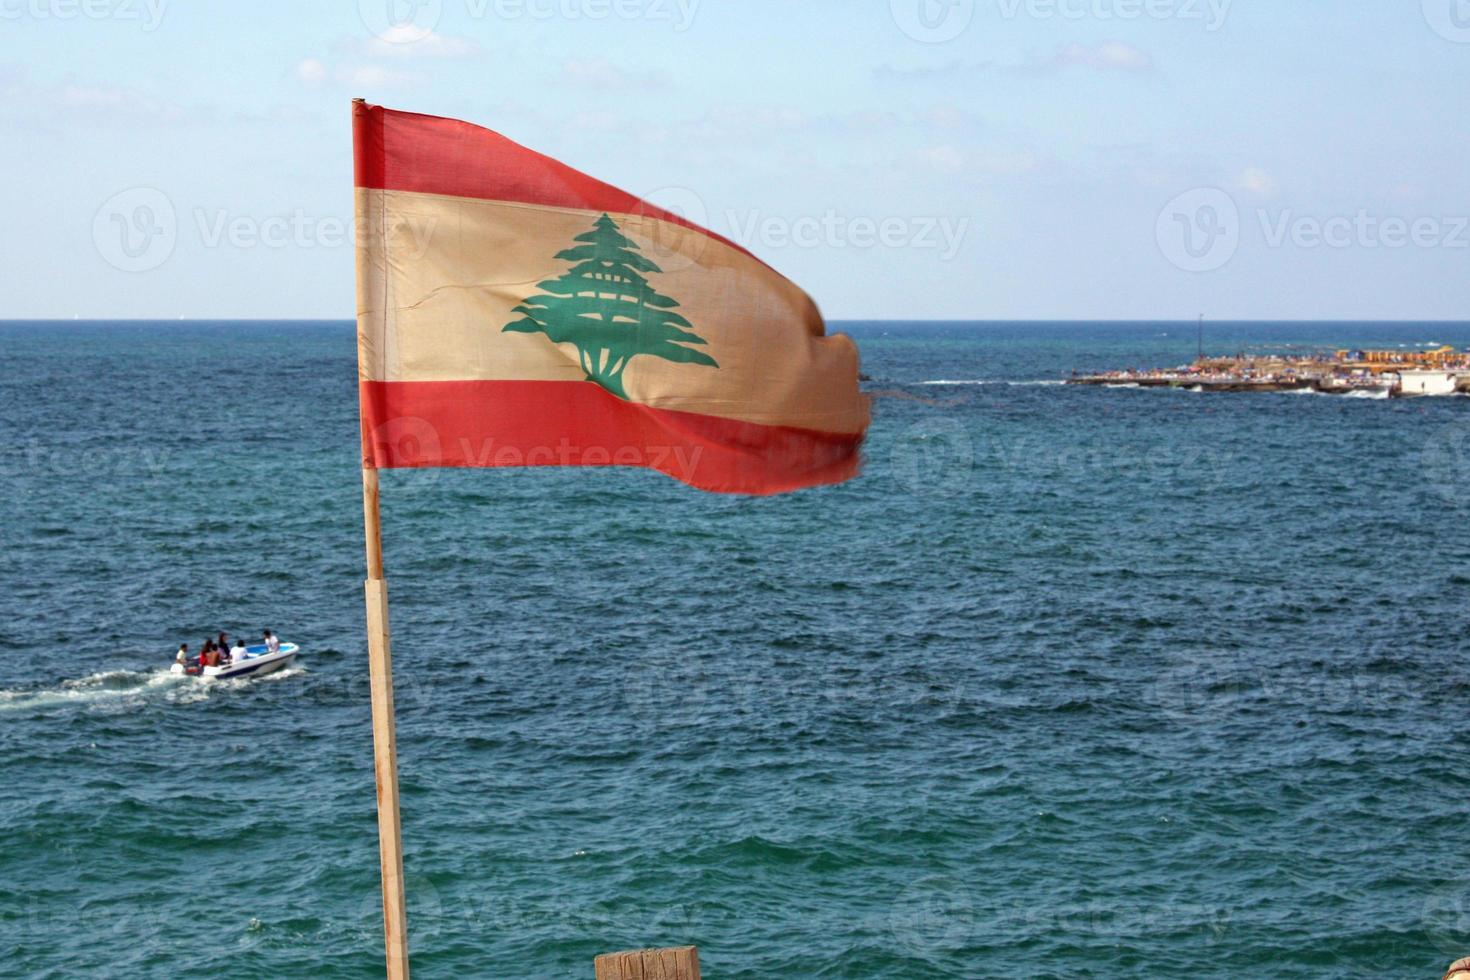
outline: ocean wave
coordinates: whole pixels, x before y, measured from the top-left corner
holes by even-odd
[[[1024,380],[971,379],[961,380],[939,379],[919,382],[923,386],[977,386],[994,385],[1014,387],[1048,386],[1061,386],[1066,384],[1066,380],[1046,379]]]
[[[66,680],[53,687],[10,690],[0,690],[0,711],[15,711],[61,705],[90,703],[130,697],[153,691],[166,690],[190,679],[166,671],[144,672],[121,670],[97,672],[85,677]]]
[[[1345,399],[1389,400],[1390,394],[1388,390],[1370,390],[1362,389],[1341,393],[1325,392],[1312,388],[1301,388],[1282,391],[1276,394],[1325,397]]]
[[[112,670],[99,672],[80,678],[65,680],[52,687],[24,689],[0,689],[0,714],[67,706],[100,707],[144,699],[157,699],[167,703],[188,704],[208,699],[213,693],[242,690],[253,684],[280,681],[306,673],[305,667],[293,666],[263,676],[217,679],[174,674],[167,670],[145,671]]]

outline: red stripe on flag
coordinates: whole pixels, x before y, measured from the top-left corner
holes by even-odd
[[[761,262],[745,248],[716,233],[519,144],[491,130],[460,120],[400,111],[359,102],[354,104],[355,184],[361,188],[428,193],[496,201],[507,201],[600,212],[644,215],[697,231]]]
[[[588,382],[530,381],[468,381],[384,382],[360,381],[365,465],[379,468],[573,466],[636,466],[654,469],[701,490],[745,494],[771,494],[844,481],[858,473],[862,436],[759,424],[656,408],[625,401]]]

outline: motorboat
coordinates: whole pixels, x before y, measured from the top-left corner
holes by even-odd
[[[264,675],[284,668],[292,662],[299,651],[298,644],[282,642],[275,653],[270,652],[264,643],[246,646],[244,655],[228,664],[218,666],[188,667],[182,663],[175,662],[170,671],[175,674],[186,674],[213,679],[222,679],[254,675]]]

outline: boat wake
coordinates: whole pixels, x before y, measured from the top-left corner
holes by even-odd
[[[131,709],[140,702],[153,701],[174,704],[188,704],[206,700],[215,694],[245,689],[259,683],[276,682],[306,673],[305,668],[293,666],[258,678],[221,679],[203,678],[173,674],[166,670],[148,672],[119,670],[101,672],[76,679],[66,680],[55,686],[23,689],[0,689],[0,714],[71,707],[98,709],[121,708]]]
[[[942,379],[919,382],[924,386],[982,386],[995,385],[1012,387],[1053,386],[1059,386],[1067,384],[1064,380],[1043,379],[1031,380],[1001,380],[989,379],[955,380]]]
[[[1390,400],[1391,395],[1387,389],[1362,389],[1339,393],[1321,391],[1311,388],[1300,388],[1278,392],[1278,394],[1323,397],[1337,399]]]

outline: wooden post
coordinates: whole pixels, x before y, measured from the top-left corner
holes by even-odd
[[[378,470],[365,449],[362,473],[367,575],[365,589],[374,750],[387,980],[409,980],[409,968],[396,745],[396,731],[391,664],[391,647],[386,584],[383,568]],[[369,285],[372,277],[368,237],[376,228],[370,196],[357,191],[356,304],[359,326],[359,367],[362,372],[364,322],[370,322],[374,306]],[[364,118],[367,104],[361,99],[354,99],[352,108],[355,175],[359,177],[368,155],[369,136]]]
[[[378,470],[364,465],[363,480],[367,576],[365,584],[372,714],[387,975],[388,980],[409,980],[409,971],[396,748],[396,735],[391,664],[391,650],[386,583],[383,576]]]
[[[595,958],[595,980],[700,980],[700,971],[696,946],[677,947],[679,948],[651,949],[604,954]]]

